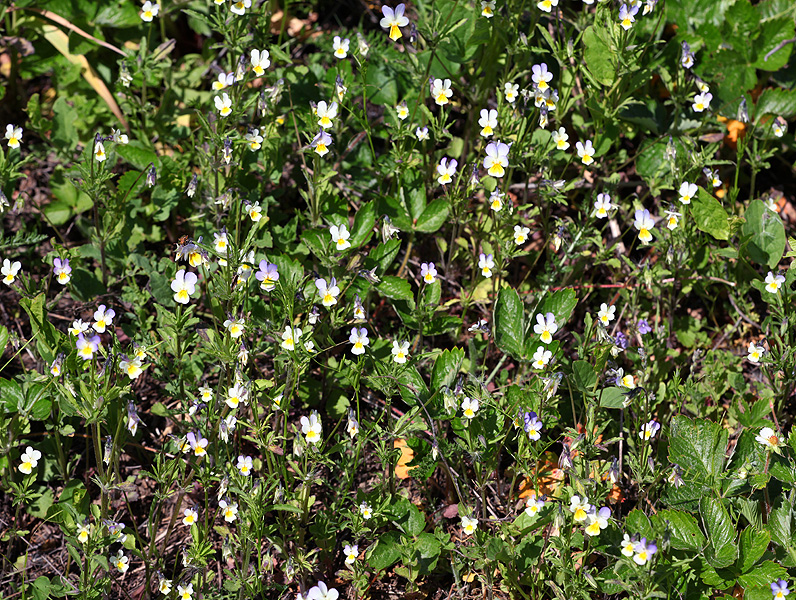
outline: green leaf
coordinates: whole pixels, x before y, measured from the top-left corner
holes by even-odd
[[[719,202],[708,192],[700,186],[698,195],[693,199],[692,206],[692,212],[695,223],[698,229],[711,235],[718,240],[727,240],[729,236],[728,214]]]
[[[793,521],[794,511],[789,501],[783,499],[780,505],[770,513],[768,521],[768,531],[770,532],[772,540],[784,548],[794,548],[793,531]]]
[[[772,598],[771,589],[770,587],[771,583],[779,579],[788,579],[788,572],[784,567],[771,561],[764,561],[763,563],[754,565],[754,568],[745,573],[738,578],[738,582],[745,588],[747,588],[747,594],[743,595],[745,600],[749,600],[751,597],[748,593],[748,588],[761,588],[766,590],[768,599]]]
[[[465,356],[464,350],[459,348],[454,348],[450,350],[444,350],[436,359],[432,371],[430,389],[432,393],[435,392],[444,386],[452,386],[459,372]]]
[[[52,105],[53,117],[53,129],[52,140],[56,146],[65,149],[70,149],[74,147],[79,140],[76,128],[76,124],[79,120],[79,116],[75,107],[66,100],[65,96],[59,96]]]
[[[417,220],[415,226],[415,230],[419,232],[430,233],[434,233],[446,222],[449,210],[449,205],[447,199],[443,198],[438,198],[428,205]]]
[[[367,202],[360,207],[355,216],[351,232],[349,241],[354,248],[358,247],[367,242],[368,238],[372,235],[375,224],[376,216],[376,206],[375,202]]]
[[[628,514],[625,519],[625,528],[634,533],[651,539],[654,535],[654,531],[651,523],[648,517],[641,510],[635,509]]]
[[[680,466],[687,473],[713,487],[716,483],[723,470],[728,437],[728,432],[718,425],[706,420],[699,420],[693,421],[687,417],[678,415],[673,418],[671,424],[669,455],[669,461]]]
[[[495,328],[494,334],[496,343],[499,348],[518,360],[523,358],[524,336],[524,312],[522,303],[516,291],[511,288],[502,288],[499,293],[496,305],[494,318]]]
[[[786,236],[783,223],[779,215],[775,212],[767,209],[764,203],[760,200],[752,200],[744,214],[745,222],[743,226],[743,235],[752,237],[745,249],[749,258],[757,263],[766,265],[771,269],[775,268],[781,259],[786,247]]]
[[[584,393],[591,394],[592,391],[597,381],[597,374],[589,363],[582,360],[578,360],[573,363],[573,377],[577,389]]]
[[[569,319],[577,304],[577,297],[575,291],[571,289],[564,289],[555,292],[545,297],[538,309],[536,313],[544,315],[549,312],[554,315],[559,328],[563,327]]]
[[[628,397],[628,390],[623,388],[615,387],[603,388],[598,394],[601,408],[623,408],[624,404]]]
[[[0,326],[0,357],[2,356],[10,338],[8,330],[5,326]]]
[[[385,297],[395,300],[404,301],[410,304],[411,307],[414,308],[414,297],[410,283],[405,279],[395,276],[385,276],[377,287],[378,291]]]
[[[724,568],[734,563],[738,555],[738,549],[733,542],[735,537],[735,529],[729,514],[720,499],[711,497],[703,497],[700,503],[700,511],[707,533],[709,544],[705,552],[706,560],[716,569]]]
[[[374,261],[378,264],[379,268],[377,272],[378,277],[384,274],[395,259],[399,252],[401,244],[401,240],[397,237],[384,243],[380,244],[369,253],[368,258]]]
[[[786,119],[790,119],[796,116],[796,90],[787,90],[770,88],[763,91],[757,101],[756,106],[755,118],[759,121],[764,115],[781,116]],[[792,23],[791,25],[791,35],[792,33]]]
[[[583,34],[582,41],[584,46],[583,57],[589,71],[596,81],[605,86],[611,86],[616,79],[617,65],[616,55],[609,41],[605,39],[605,34],[603,30],[598,30],[593,26],[588,26]]]
[[[690,550],[699,553],[704,549],[707,544],[705,536],[700,528],[696,519],[690,514],[683,511],[672,510],[666,509],[659,512],[657,516],[667,524],[672,547],[679,550]]]
[[[119,144],[115,146],[116,152],[132,166],[140,171],[149,168],[151,163],[158,165],[158,158],[154,151],[146,147],[141,143],[136,141],[132,141],[127,144]]]
[[[741,533],[740,537],[738,567],[741,573],[746,573],[752,570],[765,552],[770,542],[770,535],[768,531],[760,531],[752,527],[746,527]]]
[[[18,408],[24,405],[24,395],[21,386],[16,382],[12,380],[0,379],[0,404],[3,408],[3,412],[8,413],[17,412]]]

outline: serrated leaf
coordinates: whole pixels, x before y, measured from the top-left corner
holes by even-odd
[[[577,304],[577,296],[574,290],[570,289],[563,289],[555,292],[545,297],[538,308],[537,313],[544,315],[549,312],[553,314],[559,328],[562,328],[570,318]]]
[[[734,544],[735,528],[728,512],[720,499],[711,497],[704,497],[700,502],[700,511],[707,534],[709,545],[705,552],[706,560],[716,569],[724,568],[734,563],[738,555],[738,547]]]
[[[495,329],[494,334],[496,343],[499,348],[516,359],[522,359],[524,344],[524,314],[523,305],[516,291],[511,288],[502,288],[499,293],[494,316]]]
[[[590,363],[582,360],[578,360],[573,363],[573,378],[577,389],[584,393],[591,394],[592,391],[597,381],[597,375]]]
[[[770,535],[768,531],[760,531],[752,527],[748,527],[741,532],[739,547],[739,557],[737,565],[741,573],[746,573],[752,570],[765,552],[770,542]]]
[[[376,219],[376,206],[375,202],[367,202],[360,207],[355,216],[351,232],[349,241],[354,248],[358,247],[367,242],[368,238],[372,235]]]
[[[407,280],[396,276],[385,276],[377,287],[378,291],[386,297],[394,300],[405,301],[413,308],[415,307],[414,297],[411,286]]]
[[[723,470],[728,437],[728,432],[718,425],[706,420],[699,420],[693,421],[687,417],[678,415],[672,418],[669,453],[670,462],[679,465],[686,473],[696,477],[708,485],[715,486],[718,478]]]
[[[707,191],[700,187],[698,195],[692,200],[692,212],[695,223],[698,229],[711,235],[718,240],[727,240],[729,237],[729,217],[727,213],[720,203]]]
[[[611,86],[615,80],[617,71],[617,62],[615,53],[612,50],[610,43],[606,41],[594,26],[590,26],[585,29],[582,38],[583,48],[583,56],[586,66],[591,74],[597,82],[605,86]]]
[[[757,263],[766,265],[773,270],[781,259],[786,247],[786,236],[783,222],[777,213],[767,209],[764,203],[760,200],[752,200],[744,215],[745,221],[743,228],[743,234],[751,237],[746,249],[749,258]]]
[[[679,550],[689,550],[701,552],[707,544],[705,536],[700,528],[696,518],[690,514],[683,511],[672,510],[666,509],[659,512],[657,516],[665,522],[669,534],[672,547]]]
[[[464,359],[465,353],[463,349],[458,348],[454,348],[450,350],[444,350],[436,359],[432,370],[430,390],[434,393],[444,386],[451,387],[455,381]]]

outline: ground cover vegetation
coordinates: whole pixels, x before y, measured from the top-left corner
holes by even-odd
[[[3,3],[0,180],[0,432],[1,598],[284,598],[310,600],[345,598],[785,598],[796,569],[796,349],[793,119],[796,115],[795,6],[791,0],[493,0],[427,0],[400,4],[276,0],[50,1]]]

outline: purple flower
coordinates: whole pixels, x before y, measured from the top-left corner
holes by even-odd
[[[537,414],[533,411],[528,411],[523,416],[524,426],[523,424],[524,430],[528,435],[530,440],[537,441],[541,438],[540,433],[543,428],[543,424],[538,418]]]
[[[620,331],[616,333],[614,341],[616,346],[624,350],[628,348],[628,339],[626,335]]]
[[[789,595],[790,591],[786,581],[782,579],[779,579],[770,585],[772,593],[775,599],[779,599],[783,598],[788,595]]]
[[[275,287],[275,282],[279,280],[278,266],[275,264],[270,263],[265,260],[261,260],[259,264],[259,269],[255,274],[256,279],[261,282],[261,288],[265,291],[272,291]]]
[[[72,270],[69,264],[69,260],[65,259],[55,258],[54,261],[53,272],[58,282],[62,285],[64,285],[69,282]]]
[[[650,333],[652,330],[652,328],[646,319],[640,319],[637,324],[637,329],[640,334],[643,335]]]
[[[76,343],[76,347],[78,351],[78,355],[84,360],[89,360],[93,358],[95,353],[99,350],[100,339],[99,335],[95,335],[87,340],[82,332],[78,336]]]

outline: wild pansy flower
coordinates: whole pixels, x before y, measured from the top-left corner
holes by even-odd
[[[650,230],[654,228],[654,221],[647,209],[637,209],[635,213],[634,227],[639,231],[639,240],[643,243],[648,243],[653,239]]]
[[[504,96],[507,102],[513,104],[516,100],[519,94],[519,85],[507,81],[504,85]]]
[[[88,540],[90,536],[91,529],[90,525],[86,524],[77,524],[76,536],[78,540],[81,544],[85,544]]]
[[[643,425],[639,433],[639,437],[643,440],[649,440],[653,439],[662,426],[654,419]]]
[[[767,451],[772,451],[778,454],[781,452],[781,446],[783,446],[785,442],[783,438],[777,435],[773,429],[769,427],[763,427],[755,439],[759,443],[764,446]]]
[[[391,352],[394,362],[400,364],[405,364],[409,356],[409,351],[410,343],[407,341],[401,341],[393,340],[393,346]]]
[[[498,115],[497,110],[493,109],[489,110],[483,108],[480,112],[479,126],[482,128],[480,134],[481,136],[486,138],[490,137],[494,134],[494,130],[498,125]]]
[[[751,362],[757,364],[760,360],[766,349],[762,346],[758,346],[753,342],[749,342],[748,348],[747,350],[748,354],[747,359]]]
[[[615,385],[629,389],[635,389],[635,379],[632,373],[624,374],[624,371],[621,367],[617,369],[616,368],[614,380]]]
[[[318,123],[319,126],[325,129],[331,128],[333,125],[333,119],[336,118],[338,111],[338,105],[335,101],[328,105],[326,101],[320,101],[316,108],[316,114],[319,118]]]
[[[357,37],[358,49],[363,58],[365,58],[369,51],[370,47],[363,35],[359,32],[357,32]]]
[[[697,94],[694,98],[693,106],[692,107],[695,112],[702,112],[710,109],[710,105],[712,98],[712,94],[708,92]]]
[[[117,554],[111,557],[112,559],[112,563],[117,569],[120,573],[124,574],[129,568],[129,558],[125,556],[122,549],[119,549]],[[145,3],[149,5],[149,2]]]
[[[468,419],[473,419],[480,407],[479,401],[476,399],[472,399],[468,397],[464,397],[461,404],[461,408],[463,412],[463,416]]]
[[[345,86],[342,77],[338,76],[335,83],[335,89],[337,97],[339,102],[342,102],[347,91],[347,87]]]
[[[545,129],[549,123],[548,114],[548,110],[546,106],[542,106],[540,109],[539,128]]]
[[[187,434],[187,441],[195,456],[200,459],[207,453],[207,447],[210,440],[203,438],[200,432],[191,432]]]
[[[319,581],[317,585],[312,588],[308,591],[306,600],[338,600],[339,596],[339,592],[334,588],[328,588],[325,582]]]
[[[397,115],[398,119],[405,120],[409,115],[409,110],[407,105],[405,101],[400,102],[395,108]]]
[[[145,367],[141,358],[137,356],[132,358],[122,355],[119,364],[119,369],[128,376],[131,381],[137,378],[142,374]]]
[[[152,22],[154,17],[158,15],[160,6],[156,3],[153,4],[150,0],[147,0],[142,7],[142,11],[140,14],[141,19],[145,22]]]
[[[253,202],[255,203],[247,202],[245,206],[245,209],[251,220],[256,223],[262,219],[262,208],[259,201]]]
[[[611,513],[610,508],[607,507],[603,507],[598,510],[593,510],[589,513],[588,518],[589,523],[585,529],[585,533],[591,537],[598,536],[603,529],[607,528]]]
[[[585,144],[579,141],[576,144],[577,153],[581,160],[583,164],[588,166],[594,162],[593,156],[595,151],[591,140],[587,140]]]
[[[464,534],[470,536],[468,535],[473,535],[477,528],[478,524],[478,519],[473,517],[461,516],[461,526]]]
[[[236,339],[242,336],[245,331],[245,321],[243,318],[233,319],[229,318],[224,321],[223,325],[228,331],[232,339]]]
[[[707,167],[703,168],[703,173],[706,177],[709,183],[715,188],[720,187],[722,184],[719,174],[718,170],[713,170]]]
[[[380,21],[380,26],[385,29],[389,29],[389,36],[391,40],[396,41],[402,37],[401,27],[407,26],[409,23],[408,17],[404,16],[405,8],[405,4],[401,3],[394,10],[386,5],[382,7],[383,18]],[[361,40],[360,47],[361,49]]]
[[[530,232],[530,228],[525,226],[515,225],[514,228],[514,233],[513,235],[515,244],[519,246],[525,244],[528,238]]]
[[[212,83],[212,87],[213,91],[220,91],[228,87],[232,86],[235,82],[235,75],[233,72],[227,73],[221,72],[218,76],[217,80]]]
[[[177,596],[178,600],[192,600],[193,592],[193,584],[189,582],[186,586],[180,585],[177,586]]]
[[[357,355],[361,355],[365,353],[365,346],[369,345],[368,333],[367,329],[363,327],[359,328],[354,327],[351,330],[349,338],[349,342],[353,345],[352,354]]]
[[[183,268],[176,273],[175,279],[171,284],[171,288],[174,293],[173,298],[176,303],[183,304],[188,304],[190,300],[190,296],[195,292],[195,288],[198,278],[193,272],[188,272]]]
[[[615,319],[616,306],[612,305],[607,305],[606,303],[602,303],[599,310],[597,314],[598,319],[602,324],[606,326]]]
[[[37,466],[42,456],[41,452],[29,446],[28,446],[20,458],[20,464],[18,468],[19,471],[26,475],[30,474]]]
[[[359,552],[358,545],[350,545],[346,544],[344,548],[344,555],[346,556],[345,563],[348,565],[352,565],[356,560],[358,556]]]
[[[372,514],[372,509],[368,502],[364,501],[359,505],[359,510],[364,519],[367,520],[371,518],[373,513]]]
[[[788,585],[786,581],[782,579],[778,579],[778,580],[770,584],[771,591],[774,599],[777,600],[781,600],[785,598],[790,592]]]
[[[449,102],[452,95],[451,83],[450,79],[434,79],[431,85],[431,94],[437,105],[443,106]]]
[[[611,202],[611,198],[609,194],[605,193],[598,194],[594,204],[594,214],[599,220],[607,217],[610,210],[616,207]]]
[[[667,229],[672,230],[676,229],[679,224],[679,219],[682,215],[680,213],[670,210],[665,210],[667,225]]]
[[[483,162],[483,166],[487,169],[490,176],[498,178],[502,178],[505,173],[505,168],[508,167],[508,154],[510,149],[509,145],[498,141],[489,143],[486,148],[486,156]]]
[[[338,226],[334,225],[330,226],[330,233],[334,244],[335,242],[337,251],[342,251],[348,249],[351,245],[349,241],[350,235],[345,224],[342,224]]]
[[[350,40],[347,38],[342,38],[339,36],[334,36],[333,43],[333,51],[335,58],[342,59],[346,58],[347,54],[349,50]]]
[[[495,189],[490,195],[489,202],[490,200],[490,208],[495,212],[499,212],[503,207],[503,200],[504,194],[497,189]]]
[[[232,111],[232,101],[228,94],[224,91],[223,96],[214,96],[214,103],[217,110],[218,110],[221,117],[226,117],[230,115]]]
[[[651,13],[654,9],[657,4],[657,0],[646,0],[643,8],[642,15],[646,15]]]
[[[550,13],[553,7],[558,7],[558,0],[541,0],[537,3],[537,7],[541,10],[545,12]]]
[[[356,294],[354,303],[353,314],[353,319],[363,321],[366,319],[366,313],[364,305],[361,299],[358,294]]]
[[[76,342],[76,346],[78,354],[83,360],[89,360],[93,358],[95,353],[99,351],[100,339],[99,335],[95,335],[87,340],[82,332],[80,333]]]
[[[428,127],[418,127],[415,132],[416,137],[418,141],[425,141],[429,139],[429,132]]]
[[[492,274],[492,270],[495,266],[493,255],[491,254],[480,253],[479,258],[478,267],[485,278],[491,278],[493,273]]]
[[[783,118],[781,116],[777,116],[774,120],[772,124],[772,131],[775,137],[782,138],[787,131],[787,121]]]
[[[94,150],[94,157],[97,162],[104,162],[107,158],[107,156],[103,142],[96,140]]]
[[[251,474],[253,467],[253,460],[251,456],[238,455],[236,468],[237,468],[241,475],[248,476]]]
[[[360,427],[353,409],[349,408],[346,429],[347,432],[352,439],[356,436],[359,432]]]
[[[105,332],[106,328],[112,325],[113,318],[115,317],[115,311],[112,309],[106,309],[106,305],[102,304],[98,308],[93,315],[94,321],[93,328],[96,332],[101,334]]]
[[[567,150],[570,146],[568,141],[569,137],[564,127],[560,127],[557,131],[553,131],[552,135],[552,139],[555,143],[557,149],[562,151]]]
[[[439,176],[437,180],[441,185],[451,183],[453,175],[455,175],[458,164],[457,159],[448,159],[447,157],[443,157],[437,167],[437,172]]]
[[[333,276],[327,285],[326,279],[320,278],[315,280],[315,285],[318,291],[319,296],[321,297],[323,306],[329,308],[337,303],[337,296],[339,295],[340,291],[335,278]]]
[[[160,576],[158,587],[158,591],[163,595],[167,595],[171,592],[173,583],[172,580],[168,579],[161,575]]]
[[[540,335],[541,341],[545,344],[551,344],[554,335],[558,329],[554,314],[549,312],[544,315],[540,314],[535,315],[537,323],[534,326],[534,332],[538,335]]]
[[[433,262],[431,263],[422,263],[420,273],[421,277],[426,284],[433,284],[436,280],[438,273]]]
[[[648,542],[646,538],[643,538],[633,546],[635,554],[633,558],[634,562],[639,565],[642,566],[651,560],[652,556],[657,552],[657,545],[653,542]]]
[[[583,522],[587,520],[589,512],[591,512],[592,506],[588,503],[588,499],[585,495],[582,499],[577,495],[573,495],[570,500],[570,505],[569,510],[573,515],[573,519],[577,522]]]
[[[235,521],[237,517],[238,511],[238,503],[231,503],[224,499],[219,501],[219,507],[221,508],[223,517],[226,522],[231,523]]]
[[[523,415],[523,428],[531,441],[538,441],[541,437],[541,432],[543,428],[543,424],[534,411],[529,411]]]
[[[53,362],[50,368],[50,374],[54,377],[60,377],[62,370],[62,366],[65,355],[62,353],[60,353]]]
[[[635,16],[639,10],[639,5],[637,4],[629,6],[627,4],[623,4],[620,8],[619,15],[619,22],[623,29],[627,31],[632,27],[635,20]]]
[[[315,137],[312,141],[310,145],[318,155],[322,157],[329,152],[329,146],[333,142],[332,138],[329,134],[324,131],[320,131]]]
[[[622,555],[631,558],[634,554],[634,548],[636,543],[635,539],[632,539],[627,533],[623,534],[623,539],[620,545],[620,551]]]
[[[692,199],[696,196],[698,192],[698,188],[696,184],[683,181],[679,189],[679,200],[682,204],[686,205],[690,204]]]
[[[695,57],[694,53],[690,51],[690,46],[687,42],[683,41],[682,46],[681,58],[680,62],[683,67],[687,69],[691,69],[695,63]]]
[[[245,139],[249,146],[250,151],[254,152],[260,149],[264,140],[263,136],[261,134],[259,129],[253,128],[245,135]]]
[[[182,521],[184,525],[189,526],[189,527],[197,522],[198,518],[198,511],[194,508],[189,507],[185,509],[184,513],[184,517]]]
[[[265,71],[270,65],[270,53],[266,50],[252,49],[250,53],[250,62],[252,70],[257,77],[264,75]]]
[[[302,416],[300,421],[302,428],[302,432],[305,436],[307,443],[317,444],[321,441],[322,429],[322,424],[319,418],[318,412],[313,410],[308,418],[307,416]]]
[[[495,0],[481,0],[481,15],[487,18],[492,18],[494,15],[495,7],[496,3]]]
[[[7,258],[3,260],[2,268],[0,266],[0,272],[3,276],[3,283],[9,286],[13,284],[21,268],[21,263],[17,261],[12,262]]]
[[[295,340],[300,338],[302,334],[302,330],[300,328],[287,325],[284,331],[281,336],[282,342],[281,347],[292,352],[295,348]]]
[[[234,14],[241,16],[245,15],[247,9],[251,8],[252,4],[252,0],[233,0],[230,10]]]
[[[530,517],[536,516],[541,510],[545,505],[545,501],[537,496],[535,491],[531,491],[529,495],[526,498],[526,504],[525,513]]]
[[[6,129],[5,138],[7,141],[8,148],[19,148],[23,133],[23,129],[22,128],[12,124],[8,124]]]
[[[545,368],[550,362],[552,358],[552,352],[546,349],[542,346],[538,346],[532,358],[533,359],[532,368],[541,370]]]
[[[65,285],[70,281],[72,269],[69,264],[69,260],[65,259],[55,258],[53,265],[53,272],[59,284]]]
[[[532,66],[532,80],[539,90],[543,91],[549,88],[549,83],[553,78],[553,74],[549,72],[546,63],[537,64]]]
[[[779,289],[781,288],[785,281],[785,277],[779,274],[775,275],[773,272],[769,271],[764,281],[765,285],[765,288],[768,292],[773,294],[778,293]]]

